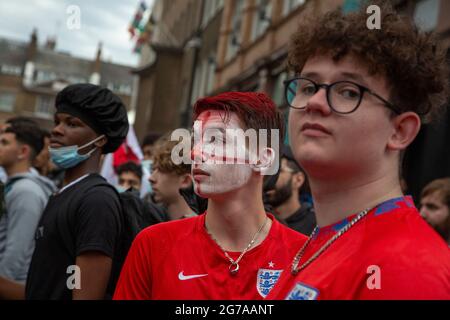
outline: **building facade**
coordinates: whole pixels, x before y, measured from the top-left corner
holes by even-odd
[[[305,15],[319,15],[339,7],[346,12],[358,9],[361,0],[182,0],[175,1],[157,0],[153,12],[157,16],[154,37],[149,48],[153,48],[159,58],[151,60],[147,67],[140,70],[139,117],[141,121],[137,130],[140,138],[148,131],[168,132],[180,126],[189,127],[191,123],[192,106],[198,98],[230,90],[249,91],[263,91],[270,95],[287,118],[289,110],[284,99],[284,80],[291,76],[286,69],[285,63],[287,55],[289,41],[299,22]],[[417,197],[422,187],[431,180],[438,177],[450,176],[450,115],[444,115],[442,121],[438,124],[424,126],[416,140],[406,154],[403,174],[411,193]],[[390,0],[399,13],[412,17],[423,30],[436,31],[446,47],[450,47],[450,1],[442,0]],[[173,60],[164,60],[163,49],[169,49]],[[148,84],[151,73],[155,77],[152,84]],[[162,75],[155,76],[158,71]]]
[[[101,56],[101,44],[99,45],[96,56],[91,60],[82,59],[55,50],[57,42],[53,39],[48,39],[44,46],[39,46],[38,42],[37,31],[34,30],[28,43],[20,42],[8,39],[0,39],[0,121],[2,122],[14,116],[26,116],[32,118],[46,129],[51,129],[53,124],[54,105],[56,94],[66,86],[75,83],[92,83],[107,87],[119,96],[130,111],[132,107],[131,100],[133,89],[133,76],[129,67],[102,61]]]

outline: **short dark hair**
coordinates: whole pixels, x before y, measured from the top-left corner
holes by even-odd
[[[301,194],[305,192],[309,193],[311,192],[309,184],[309,181],[305,171],[304,170],[296,161],[287,157],[283,155],[282,158],[287,160],[287,166],[296,173],[302,173],[305,179],[303,184],[299,190],[299,194]]]
[[[11,125],[4,130],[4,133],[10,133],[14,134],[17,141],[23,144],[30,146],[32,150],[30,160],[33,161],[37,155],[41,152],[44,146],[44,137],[42,131],[39,127],[35,125],[31,125],[30,123],[22,122],[16,122]]]
[[[28,117],[22,116],[15,116],[17,117],[13,117],[6,120],[6,123],[10,125],[22,124],[26,124],[31,125],[38,126],[37,122],[32,119]]]
[[[51,136],[51,134],[48,130],[44,129],[41,128],[41,131],[44,138],[50,138]]]
[[[316,55],[331,54],[334,61],[338,61],[348,54],[353,54],[363,61],[368,68],[371,75],[384,75],[391,88],[390,99],[400,113],[408,111],[412,111],[422,116],[422,120],[426,122],[437,118],[444,109],[444,105],[448,98],[448,64],[446,60],[446,49],[439,43],[435,34],[420,31],[411,18],[399,15],[386,0],[364,1],[361,10],[347,15],[339,8],[319,17],[312,15],[302,20],[291,41],[288,60],[288,66],[296,73],[300,73],[309,58]],[[370,4],[378,4],[381,8],[382,29],[373,31],[368,30],[366,7]]]
[[[158,133],[154,132],[150,132],[152,133],[149,133],[144,137],[142,146],[153,145],[162,135]]]
[[[142,179],[143,173],[141,165],[138,164],[132,161],[129,161],[121,165],[117,168],[117,175],[120,176],[121,174],[126,172],[130,172],[136,175],[139,179],[140,180]]]

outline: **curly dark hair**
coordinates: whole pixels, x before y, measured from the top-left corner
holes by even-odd
[[[122,164],[118,167],[116,171],[118,176],[122,175],[123,173],[130,172],[137,176],[140,179],[138,180],[142,180],[143,173],[141,165],[136,163],[132,161],[129,161]]]
[[[300,73],[309,57],[324,54],[331,54],[334,61],[338,61],[345,56],[352,53],[364,61],[371,75],[380,75],[385,76],[391,89],[390,100],[400,112],[412,111],[422,116],[422,121],[427,122],[439,116],[448,97],[449,85],[449,68],[446,59],[446,51],[438,42],[435,34],[420,31],[409,17],[399,15],[387,1],[366,1],[361,10],[346,15],[338,8],[319,17],[312,15],[301,21],[298,30],[292,37],[288,60],[288,67],[296,73]],[[367,25],[368,15],[365,10],[369,4],[377,4],[381,10],[381,29],[368,30]]]

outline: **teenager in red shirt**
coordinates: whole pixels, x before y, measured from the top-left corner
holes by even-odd
[[[421,122],[434,113],[445,101],[448,83],[445,56],[430,36],[416,31],[412,24],[399,16],[388,6],[381,8],[381,30],[368,30],[366,8],[357,13],[346,15],[337,11],[304,22],[294,37],[289,59],[290,65],[298,76],[286,82],[286,97],[291,108],[289,123],[290,142],[296,159],[307,172],[314,200],[318,227],[306,244],[301,246],[292,264],[283,274],[268,298],[273,299],[450,299],[450,255],[446,244],[421,218],[411,198],[403,195],[400,187],[399,170],[402,154],[419,132]]]
[[[306,237],[282,225],[271,215],[266,213],[263,205],[262,194],[263,175],[279,165],[279,145],[283,136],[283,120],[272,101],[264,93],[246,93],[232,92],[199,100],[194,107],[194,143],[192,151],[192,172],[196,194],[209,199],[207,212],[197,217],[155,225],[140,233],[131,247],[117,286],[114,299],[261,299],[266,297],[284,269],[290,262],[298,247],[305,242]],[[258,134],[268,131],[265,147],[260,134],[256,136],[260,146],[252,148],[251,138],[237,143],[232,134],[254,128]],[[272,140],[272,129],[279,130],[279,137]]]

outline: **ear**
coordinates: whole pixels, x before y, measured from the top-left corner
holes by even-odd
[[[185,175],[181,176],[181,187],[179,188],[189,188],[192,184],[192,179],[190,174],[183,174]]]
[[[31,159],[31,155],[32,151],[30,146],[25,144],[21,144],[19,149],[18,158],[20,160],[27,159]]]
[[[391,150],[404,150],[410,145],[417,135],[419,131],[421,126],[421,122],[420,118],[416,113],[412,112],[406,112],[396,116],[393,120],[393,126],[394,131],[388,141],[387,148]]]
[[[293,175],[293,180],[294,188],[296,189],[300,189],[304,183],[305,181],[305,177],[304,173],[300,172],[298,172]]]
[[[276,159],[276,155],[274,149],[267,147],[260,151],[259,158],[256,164],[253,164],[252,167],[253,170],[260,173],[261,175],[265,175],[269,174]]]
[[[104,135],[103,137],[94,143],[95,146],[99,148],[101,148],[107,143],[107,139]]]

